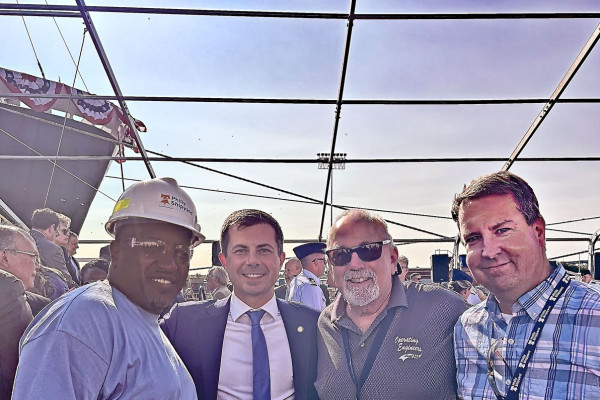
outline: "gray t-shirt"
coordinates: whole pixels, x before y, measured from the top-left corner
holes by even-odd
[[[126,296],[104,281],[82,287],[67,294],[48,306],[34,319],[21,340],[20,357],[13,395],[14,400],[47,399],[76,400],[124,399],[197,399],[196,392],[190,375],[168,340],[159,328],[157,322],[158,316],[147,312],[129,301]]]
[[[359,377],[381,321],[390,312],[396,312],[361,392],[360,399],[429,399],[433,400],[456,399],[456,371],[453,348],[453,327],[468,304],[457,294],[438,285],[431,284],[409,283],[402,284],[397,277],[393,277],[392,293],[388,305],[363,335],[346,314],[346,301],[340,296],[322,312],[318,324],[318,374],[315,386],[321,399],[357,399],[356,388],[348,369],[342,337],[342,329],[348,330],[350,352],[356,377]]]

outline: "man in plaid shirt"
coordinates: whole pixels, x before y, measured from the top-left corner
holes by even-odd
[[[530,186],[522,179],[510,172],[497,172],[477,179],[455,196],[451,214],[458,225],[461,239],[467,251],[466,259],[474,278],[491,291],[488,299],[466,311],[456,324],[454,337],[459,397],[466,399],[600,399],[600,293],[577,281],[570,280],[562,266],[554,268],[548,262],[545,252],[545,222],[539,211],[538,201]]]

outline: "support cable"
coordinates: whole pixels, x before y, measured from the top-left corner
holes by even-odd
[[[199,168],[235,179],[250,183],[273,190],[277,191],[321,204],[321,201],[296,193],[278,188],[245,178],[207,167],[188,161],[179,161],[185,164]],[[446,238],[446,236],[411,226],[386,219],[385,221],[391,224],[435,236],[441,238]],[[148,150],[147,153],[169,158],[171,157],[152,151]],[[347,209],[334,204],[333,207],[344,210]],[[326,200],[325,206],[329,205]]]
[[[62,142],[64,135],[66,125],[72,103],[71,101],[67,101],[67,108],[64,117],[58,144],[49,181],[45,199],[44,202],[44,207],[46,207],[55,171],[57,164],[57,158],[59,155]],[[85,40],[85,29],[84,34],[82,40],[79,56],[76,64],[76,68],[73,80],[72,87],[74,87],[79,69],[81,57]]]
[[[206,188],[202,187],[185,185],[181,185],[182,188],[218,193],[257,198],[280,201],[291,202],[306,204],[320,205],[321,201],[311,201],[277,197],[246,193],[227,191],[223,190]],[[357,206],[339,205],[339,207],[360,209],[365,210],[389,213],[411,216],[414,216],[443,219],[451,219],[451,217],[440,216],[436,215],[414,213],[398,211],[387,210]],[[138,182],[142,179],[126,178],[122,178],[118,176],[106,175],[105,178],[114,179],[123,179],[127,181]],[[331,204],[327,205],[331,207]]]
[[[600,219],[600,216],[597,216],[593,217],[588,217],[577,219],[564,221],[551,223],[547,223],[546,226],[562,224],[570,223],[574,222],[578,222],[596,219]]]
[[[155,178],[156,175],[151,164],[147,159],[147,154],[137,130],[134,120],[126,104],[112,68],[94,25],[84,0],[76,0],[79,9],[87,29],[93,42],[110,83],[117,98],[123,114],[125,117],[132,137],[136,143],[141,156],[144,160],[145,165],[151,178]]]
[[[351,39],[353,29],[354,15],[356,4],[356,0],[351,0],[350,11],[348,16],[346,40],[340,81],[338,96],[336,104],[334,127],[329,156],[324,198],[322,204],[322,212],[319,232],[318,237],[320,243],[323,239],[323,233],[329,188],[332,176],[333,162],[337,138],[339,123],[341,116],[342,101],[344,92],[346,75],[348,63]]]
[[[63,167],[55,163],[50,157],[44,156],[39,152],[16,137],[12,135],[8,132],[1,128],[0,127],[0,131],[28,149],[33,152],[40,156],[46,157],[47,161],[63,171],[90,188],[103,195],[112,201],[116,202],[117,200],[90,184],[74,174]]]
[[[55,24],[67,51],[73,63],[77,70],[76,74],[78,74],[87,92],[89,93],[89,90],[80,71],[78,70],[77,65],[79,64],[79,60],[76,62],[65,39],[56,19],[56,17],[52,17]],[[83,43],[85,39],[85,35],[88,30],[84,27],[82,43],[79,58],[80,60],[83,47]],[[48,0],[45,0],[47,6],[48,4]]]
[[[587,254],[589,252],[586,250],[582,251],[577,252],[553,257],[547,259],[550,261],[555,260],[567,257],[583,254]]]
[[[38,56],[29,31],[27,24],[23,15],[21,15],[22,20],[24,24],[25,29],[31,45],[32,49],[43,79],[46,79],[45,74]],[[17,4],[19,4],[19,0],[15,0]]]
[[[546,228],[546,231],[560,232],[567,233],[577,234],[581,235],[590,236],[591,234],[592,233],[579,232],[566,230],[554,229],[550,228]]]
[[[600,23],[594,31],[554,91],[546,104],[537,116],[502,168],[502,171],[508,171],[534,134],[545,119],[569,84],[577,72],[600,38]]]

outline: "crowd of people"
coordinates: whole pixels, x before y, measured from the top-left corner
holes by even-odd
[[[220,232],[220,265],[208,270],[206,285],[210,300],[184,302],[181,293],[188,277],[192,249],[204,240],[191,197],[171,177],[138,182],[123,192],[105,226],[113,239],[105,256],[80,267],[75,257],[79,239],[70,229],[70,218],[46,208],[33,212],[30,231],[0,224],[0,398],[27,399],[418,399],[600,399],[600,292],[586,273],[582,282],[571,279],[562,266],[552,267],[545,253],[545,224],[534,191],[522,178],[505,171],[478,177],[453,198],[451,213],[467,252],[465,265],[453,271],[450,284],[423,283],[420,274],[408,275],[409,259],[399,254],[382,216],[363,210],[349,209],[336,218],[324,243],[306,243],[293,248],[295,257],[285,260],[283,230],[272,214],[247,208],[233,212],[225,219]],[[276,287],[282,266],[286,283]]]

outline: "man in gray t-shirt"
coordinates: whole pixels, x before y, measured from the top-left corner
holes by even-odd
[[[184,285],[188,275],[192,247],[200,243],[204,238],[197,223],[196,211],[191,199],[171,177],[138,182],[123,192],[105,228],[116,239],[110,244],[111,262],[107,280],[78,288],[62,296],[39,313],[26,330],[20,342],[19,362],[13,392],[13,400],[47,399],[82,400],[132,399],[139,400],[170,399],[193,400],[197,398],[194,383],[182,361],[158,326],[158,319],[161,312],[171,304]]]
[[[393,273],[396,267],[398,253],[389,235],[385,221],[377,215],[361,210],[350,210],[338,217],[329,234],[326,253],[333,270],[335,282],[342,295],[322,312],[318,325],[318,366],[315,386],[321,399],[388,399],[395,398],[444,400],[456,398],[456,371],[453,352],[453,327],[467,305],[458,295],[438,285],[415,283],[402,283]]]

